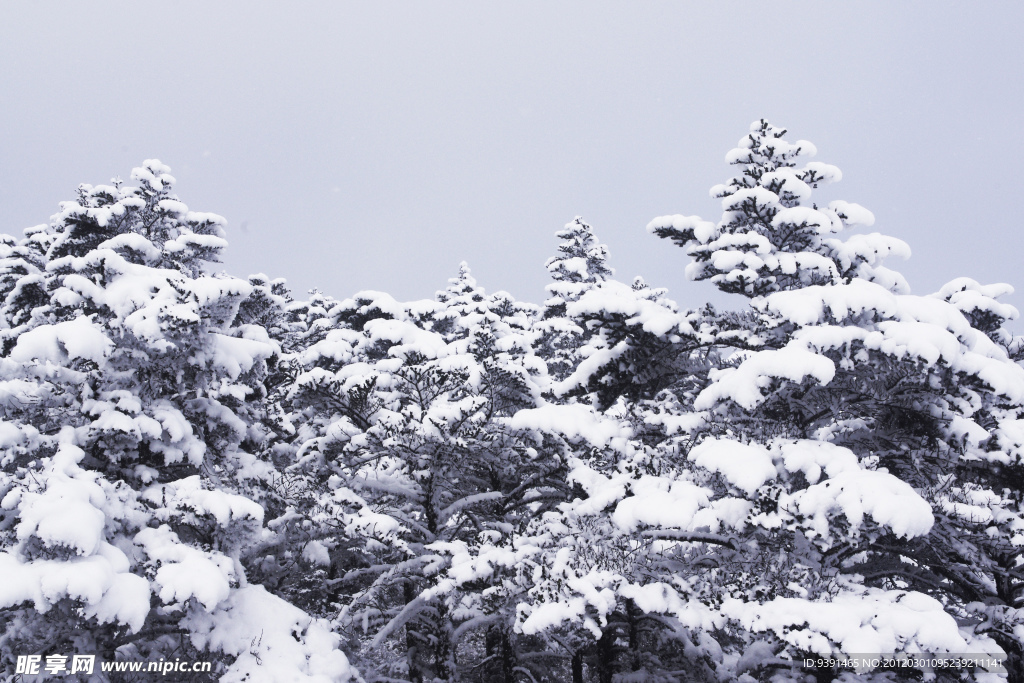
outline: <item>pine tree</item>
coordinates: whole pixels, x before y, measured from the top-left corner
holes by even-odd
[[[590,287],[611,278],[614,272],[607,264],[608,256],[608,247],[598,242],[590,225],[578,216],[555,235],[562,240],[558,248],[559,254],[550,258],[545,264],[554,282],[547,287],[553,298],[547,305],[551,309],[557,309],[559,305],[577,300]]]
[[[262,534],[264,510],[255,500],[274,468],[255,456],[256,424],[269,362],[280,352],[261,325],[237,317],[254,288],[243,280],[205,274],[204,264],[218,259],[225,221],[216,215],[191,212],[169,192],[174,182],[167,168],[152,159],[132,173],[141,186],[80,186],[78,201],[64,203],[50,226],[29,230],[22,241],[7,239],[9,292],[4,304],[5,351],[0,361],[9,400],[4,407],[0,520],[0,565],[8,587],[0,600],[0,638],[4,667],[12,673],[14,653],[96,652],[104,659],[216,658],[220,675],[290,681],[326,675],[340,681],[354,675],[326,627],[246,579],[245,561]]]
[[[865,256],[864,244],[895,245],[891,238],[814,241],[816,216],[796,243],[779,241],[787,199],[775,179],[807,145],[783,143],[777,130],[761,122],[731,158],[746,166],[746,174],[717,191],[727,197],[727,214],[715,229],[691,220],[687,229],[656,218],[653,230],[689,247],[700,279],[707,277],[723,289],[757,297],[753,304],[761,320],[747,332],[754,346],[733,356],[692,401],[703,421],[683,436],[679,449],[713,489],[712,507],[743,512],[732,519],[736,542],[713,547],[714,587],[729,596],[716,605],[751,645],[758,634],[772,634],[768,663],[807,653],[814,638],[838,653],[864,646],[843,636],[842,614],[871,613],[861,626],[880,650],[996,651],[992,638],[1011,656],[1010,669],[1019,667],[1020,640],[1006,634],[1018,595],[999,578],[1013,572],[1019,557],[1006,544],[1017,515],[1012,470],[1019,466],[1004,437],[1020,415],[1023,372],[993,339],[1010,342],[1000,323],[1017,313],[994,299],[1004,287],[982,288],[962,279],[933,297],[909,296],[902,278],[878,265],[883,247]],[[760,266],[741,269],[720,252],[740,243],[762,245]],[[792,243],[833,263],[798,257],[796,271],[778,271],[769,257],[782,258]],[[809,170],[827,177],[838,173],[808,166],[794,177],[805,183]],[[831,209],[842,221],[843,212],[834,202]],[[902,629],[886,625],[902,619]]]
[[[843,176],[836,166],[810,161],[798,168],[799,161],[817,154],[814,145],[802,139],[792,144],[783,139],[787,131],[762,120],[752,123],[750,131],[726,157],[727,163],[739,167],[740,174],[711,189],[711,197],[722,198],[723,214],[717,226],[694,216],[673,215],[656,218],[648,226],[649,231],[686,249],[693,259],[686,272],[692,280],[709,280],[723,291],[754,297],[816,284],[850,282],[852,278],[866,279],[896,291],[909,291],[903,277],[881,265],[882,259],[891,254],[909,257],[909,247],[900,240],[876,233],[855,236],[846,241],[830,236],[846,229],[874,224],[874,215],[859,205],[836,199],[823,208],[810,200],[814,188],[840,180]]]
[[[359,680],[350,657],[368,681],[692,681],[832,682],[1004,680],[982,671],[804,669],[804,657],[901,652],[1007,654],[1008,680],[1024,680],[1024,367],[1024,341],[1006,329],[1018,312],[1000,299],[1013,289],[958,277],[930,296],[913,296],[902,276],[882,265],[885,256],[910,254],[903,242],[878,234],[838,234],[874,222],[870,211],[848,202],[813,203],[811,191],[842,176],[836,167],[808,161],[815,148],[760,120],[727,159],[739,172],[711,193],[724,201],[718,224],[678,215],[655,219],[648,229],[687,249],[690,276],[751,300],[744,311],[680,310],[663,289],[613,280],[606,249],[580,217],[559,232],[559,254],[546,263],[554,281],[542,308],[479,287],[466,263],[435,298],[406,302],[369,290],[340,301],[317,290],[296,302],[283,280],[209,273],[225,246],[223,218],[190,211],[175,195],[169,169],[152,159],[131,174],[137,185],[83,186],[50,222],[0,242],[0,664],[13,677],[15,654],[98,653],[103,660],[212,659],[222,680]]]
[[[586,293],[610,279],[614,271],[606,264],[609,256],[607,246],[599,243],[590,225],[578,216],[555,235],[562,240],[558,247],[558,255],[549,258],[545,264],[553,280],[546,288],[550,296],[545,302],[542,317],[535,327],[542,334],[538,340],[538,350],[545,357],[550,375],[557,380],[564,380],[580,362],[579,350],[591,336],[591,331],[582,325],[582,321],[567,314],[567,306],[576,302]]]
[[[311,541],[327,552],[329,594],[322,599],[336,604],[339,627],[361,641],[357,662],[367,675],[410,681],[450,680],[473,667],[474,652],[497,648],[510,666],[517,654],[511,627],[514,604],[486,592],[500,576],[484,576],[468,582],[443,581],[443,574],[477,553],[507,552],[518,518],[531,512],[524,504],[537,495],[534,506],[544,503],[544,490],[558,483],[559,460],[541,452],[508,424],[512,415],[540,400],[535,377],[544,365],[532,357],[530,325],[534,312],[515,303],[507,294],[488,296],[475,282],[464,263],[458,275],[434,302],[397,303],[374,293],[359,294],[327,312],[336,327],[296,357],[301,369],[292,392],[296,423],[302,421],[294,470],[305,472],[310,496],[303,513],[312,523]]]

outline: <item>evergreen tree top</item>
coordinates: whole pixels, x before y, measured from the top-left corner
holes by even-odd
[[[909,257],[909,248],[903,241],[877,233],[855,235],[845,240],[833,236],[848,229],[872,226],[875,219],[872,213],[860,205],[836,199],[823,207],[812,201],[812,189],[841,179],[842,173],[833,165],[804,160],[818,153],[814,145],[804,140],[789,144],[783,137],[787,132],[762,120],[753,123],[749,134],[726,157],[726,162],[741,169],[739,174],[711,189],[711,196],[722,199],[723,214],[717,225],[694,216],[675,215],[658,217],[649,223],[647,230],[684,248],[693,259],[685,271],[691,280],[709,280],[723,291],[753,297],[815,285],[836,284],[859,278],[871,281],[897,292],[909,292],[909,286],[900,274],[881,265],[888,255]]]
[[[584,221],[582,217],[578,216],[555,234],[562,240],[558,247],[559,254],[548,259],[545,265],[556,282],[583,283],[596,283],[612,277],[614,272],[606,263],[609,255],[607,246],[599,243],[590,225]]]
[[[472,276],[471,271],[466,260],[459,263],[459,270],[456,276],[448,280],[449,284],[446,289],[437,292],[436,299],[441,302],[448,302],[454,299],[467,297],[474,301],[483,301],[484,292],[483,288],[478,287],[476,279]]]
[[[171,192],[176,180],[169,172],[170,168],[155,159],[149,159],[132,171],[131,178],[139,182],[138,187],[124,185],[120,179],[113,179],[111,185],[79,185],[76,201],[61,202],[61,211],[54,215],[44,237],[34,230],[32,234],[26,233],[26,238],[36,242],[45,241],[50,261],[67,256],[80,257],[99,247],[116,251],[133,263],[177,270],[193,278],[203,272],[207,263],[221,262],[221,251],[227,246],[224,228],[227,220],[216,214],[192,211]]]

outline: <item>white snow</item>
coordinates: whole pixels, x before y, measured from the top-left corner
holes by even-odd
[[[930,531],[934,523],[931,505],[926,501],[907,483],[885,472],[866,470],[847,470],[794,495],[793,499],[800,513],[813,519],[812,527],[820,536],[827,536],[829,528],[828,514],[834,510],[841,510],[855,530],[863,524],[865,516],[870,516],[876,523],[889,527],[896,536],[908,538],[925,535]]]
[[[232,583],[237,580],[234,561],[218,553],[206,552],[181,543],[176,534],[166,525],[155,528],[146,528],[136,534],[134,541],[144,548],[148,557],[161,563],[155,574],[154,580],[159,597],[165,604],[181,605],[194,596],[209,611],[230,596]]]
[[[313,540],[306,544],[302,551],[302,556],[304,560],[312,565],[326,567],[331,565],[331,561],[328,549],[319,541]]]
[[[847,227],[853,227],[862,226],[869,227],[874,225],[875,217],[871,211],[858,204],[840,200],[834,200],[828,204],[828,208],[836,213]],[[806,166],[811,169],[811,163]]]
[[[771,454],[762,446],[754,444],[746,444],[725,438],[711,438],[702,442],[691,450],[686,458],[699,466],[720,474],[730,483],[750,495],[768,481],[776,478],[777,472]]]
[[[570,440],[582,439],[597,447],[603,447],[608,445],[621,444],[632,435],[632,430],[625,424],[598,414],[591,406],[583,404],[574,404],[564,405],[548,404],[537,408],[520,410],[508,421],[512,429],[524,429],[558,434]]]
[[[827,215],[810,207],[799,206],[795,207],[784,208],[777,212],[770,223],[775,230],[790,226],[809,226],[815,228],[818,233],[828,233],[833,232],[832,222]]]
[[[687,481],[672,481],[665,478],[646,475],[629,483],[633,495],[619,502],[612,515],[612,521],[624,532],[632,532],[642,526],[669,528],[688,528],[698,510],[708,504],[709,494],[708,490]]]
[[[718,403],[730,400],[749,411],[765,400],[764,389],[768,388],[774,379],[783,379],[798,383],[809,379],[824,385],[829,383],[835,375],[835,365],[830,359],[796,346],[789,346],[783,349],[760,351],[750,356],[736,367],[712,373],[713,382],[699,394],[693,405],[696,410],[712,410]]]
[[[655,233],[659,230],[669,228],[680,232],[692,230],[697,241],[703,244],[708,242],[717,232],[714,222],[702,220],[699,216],[685,216],[676,214],[669,216],[662,216],[654,218],[646,227],[648,232]]]
[[[149,583],[143,578],[127,573],[121,562],[114,562],[104,553],[64,561],[54,560],[39,560],[23,562],[8,552],[0,552],[0,608],[11,608],[29,602],[41,613],[47,612],[56,603],[65,598],[82,601],[86,616],[94,616],[102,622],[124,624],[134,633],[141,629],[150,609]],[[113,553],[117,551],[111,546],[109,550]]]
[[[89,317],[81,316],[69,321],[41,326],[21,334],[10,354],[11,360],[26,361],[34,360],[42,362],[49,361],[59,364],[70,358],[89,360],[99,364],[110,354],[114,344],[93,323]]]
[[[722,602],[722,612],[754,632],[771,632],[781,639],[799,648],[825,656],[837,653],[874,655],[904,651],[942,653],[970,652],[954,618],[946,612],[938,601],[921,593],[862,589],[855,592],[843,593],[826,602],[794,598],[776,598],[765,603],[745,602],[729,597]]]
[[[378,319],[367,322],[364,328],[372,341],[383,341],[392,344],[388,352],[392,356],[402,358],[414,353],[429,359],[436,359],[448,355],[448,346],[443,337],[407,321]]]
[[[77,464],[84,456],[83,451],[70,443],[63,442],[47,468],[46,487],[42,492],[25,491],[17,495],[17,500],[11,499],[15,491],[3,499],[2,507],[10,509],[18,504],[20,519],[16,534],[21,541],[35,536],[49,546],[61,546],[72,549],[79,555],[87,556],[95,553],[104,539],[105,516],[101,509],[105,499],[103,489],[96,483],[97,475],[81,469]]]
[[[339,648],[340,637],[331,632],[329,624],[310,617],[296,607],[269,593],[261,586],[251,585],[236,590],[212,612],[195,612],[184,621],[192,635],[192,642],[196,647],[220,651],[237,658],[220,680],[226,683],[258,682],[263,683],[344,683],[361,680]]]
[[[784,440],[777,440],[772,443],[773,449],[778,449],[785,469],[790,472],[802,472],[809,483],[819,482],[823,472],[829,477],[835,477],[845,472],[859,471],[860,467],[857,456],[851,450],[826,442],[803,439],[798,441]]]
[[[194,475],[183,479],[163,485],[149,487],[141,493],[142,498],[171,509],[176,508],[189,511],[199,515],[209,515],[214,518],[219,526],[227,526],[231,521],[248,519],[258,523],[263,522],[264,512],[262,506],[243,496],[222,491],[203,488],[200,476]]]

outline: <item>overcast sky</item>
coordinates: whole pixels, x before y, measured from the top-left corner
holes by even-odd
[[[341,298],[363,289],[385,290],[402,299],[431,297],[466,259],[481,285],[537,302],[549,278],[542,264],[556,249],[555,231],[579,213],[609,247],[620,280],[640,274],[689,308],[712,298],[711,285],[684,280],[685,252],[644,232],[654,216],[683,212],[718,221],[722,210],[707,190],[731,175],[723,157],[757,118],[765,117],[818,146],[818,159],[841,167],[845,180],[820,196],[858,202],[876,213],[875,230],[903,238],[915,253],[910,261],[888,264],[905,273],[916,293],[928,293],[955,276],[1012,283],[1022,292],[1021,162],[1023,158],[1024,2],[951,3],[930,1],[889,3],[612,3],[602,2],[422,3],[42,3],[0,3],[0,231],[14,233],[46,221],[81,182],[100,184],[155,156],[173,168],[179,197],[194,210],[218,212],[229,220],[228,272],[286,277],[299,296],[313,286]],[[1009,301],[1024,309],[1024,295]]]

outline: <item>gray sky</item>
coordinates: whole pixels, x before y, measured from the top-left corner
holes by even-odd
[[[711,285],[684,280],[685,252],[643,231],[650,218],[669,213],[697,214],[716,222],[722,211],[707,189],[731,175],[722,158],[761,116],[818,145],[818,160],[839,165],[846,179],[820,196],[858,202],[876,213],[875,230],[909,241],[914,257],[888,264],[905,273],[916,293],[931,292],[955,276],[1012,283],[1024,294],[1019,268],[1024,241],[1018,204],[1023,156],[1024,2],[736,3],[469,3],[46,3],[6,2],[0,9],[0,231],[14,233],[46,221],[81,182],[103,183],[154,156],[173,168],[179,196],[191,209],[220,213],[229,219],[228,271],[241,277],[256,271],[287,278],[298,295],[315,286],[340,298],[362,289],[382,289],[401,299],[429,297],[467,260],[481,285],[539,303],[548,277],[542,265],[558,244],[552,233],[580,213],[608,246],[620,280],[640,274],[687,307],[713,299]],[[1009,302],[1024,308],[1020,292]]]

